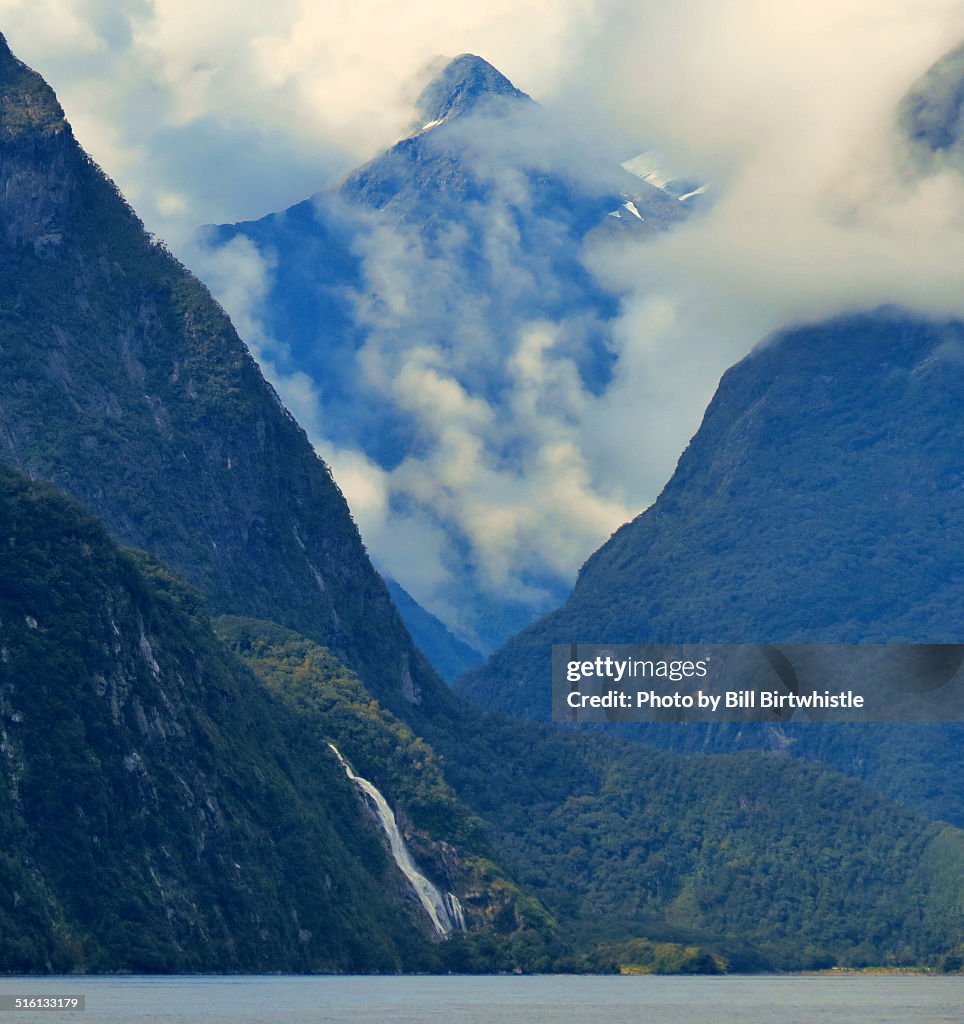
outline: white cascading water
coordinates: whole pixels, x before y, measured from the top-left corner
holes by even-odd
[[[457,896],[452,893],[446,893],[446,901],[451,919],[460,931],[467,931],[466,926],[463,908]]]
[[[328,743],[352,783],[371,800],[380,823],[389,841],[391,852],[397,865],[410,883],[439,936],[446,937],[455,929],[466,930],[463,908],[455,895],[449,892],[444,896],[417,868],[399,831],[394,813],[381,793],[372,783],[356,774],[335,746]]]

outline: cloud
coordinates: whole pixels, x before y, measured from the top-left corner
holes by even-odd
[[[478,643],[478,603],[546,608],[558,600],[578,558],[633,510],[606,496],[583,455],[579,438],[589,396],[575,363],[557,351],[580,340],[564,336],[579,331],[579,325],[526,320],[517,314],[554,284],[550,267],[531,267],[506,238],[512,231],[496,196],[473,208],[474,230],[443,231],[438,252],[414,227],[360,218],[358,229],[367,282],[357,295],[359,318],[366,328],[347,408],[386,407],[405,424],[407,454],[393,465],[381,466],[353,440],[359,432],[342,417],[332,420],[318,384],[297,368],[286,345],[265,326],[265,299],[273,281],[274,261],[242,235],[217,248],[200,245],[190,259],[228,310],[284,402],[308,432],[317,450],[330,464],[380,568],[413,588],[425,603]],[[506,319],[500,308],[480,311],[479,292],[462,248],[471,236],[482,237],[489,269],[517,317]],[[469,393],[468,381],[475,379],[478,393]]]
[[[704,216],[642,247],[619,243],[596,252],[593,267],[623,298],[623,317],[615,329],[620,355],[618,379],[599,407],[595,457],[605,460],[612,476],[623,474],[636,481],[641,505],[653,499],[699,419],[720,374],[761,339],[784,326],[892,302],[934,316],[964,315],[959,269],[964,263],[964,180],[950,169],[920,175],[896,124],[896,106],[909,85],[964,33],[960,5],[851,2],[840,4],[777,5],[768,3],[659,5],[630,15],[624,31],[655,34],[663,43],[660,61],[628,61],[620,50],[593,87],[626,114],[626,123],[663,145],[674,161],[689,161],[714,175],[714,205]],[[617,443],[626,429],[648,441],[634,451]],[[628,113],[618,98],[632,94],[648,99]]]
[[[912,81],[964,35],[964,12],[955,0],[814,0],[806,5],[768,0],[740,0],[722,5],[711,0],[688,0],[675,4],[637,4],[608,0],[600,5],[596,32],[586,38],[570,72],[559,84],[554,95],[586,110],[602,110],[625,131],[686,156],[686,162],[711,167],[715,179],[778,141],[818,143],[805,162],[822,162],[828,154],[857,140],[846,131],[864,133],[885,117]]]
[[[435,221],[428,230],[418,217],[359,216],[356,243],[364,280],[356,295],[356,315],[363,336],[351,382],[354,409],[390,409],[398,427],[400,456],[377,469],[367,462],[361,476],[342,475],[343,456],[332,456],[332,465],[379,563],[433,610],[479,643],[475,606],[489,602],[547,608],[560,599],[580,559],[633,511],[593,472],[580,442],[594,389],[581,363],[603,333],[584,285],[572,279],[572,268],[535,254],[559,252],[566,230],[557,217],[533,214],[536,189],[519,168],[495,162],[478,195],[470,188],[462,201],[438,206],[459,219]],[[337,437],[315,441],[326,455],[361,432],[343,417]],[[530,212],[521,226],[515,212],[520,208]]]

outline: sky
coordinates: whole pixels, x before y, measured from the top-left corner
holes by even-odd
[[[482,55],[573,130],[625,159],[653,148],[670,167],[711,184],[712,209],[653,243],[616,242],[587,255],[593,272],[622,299],[612,336],[618,371],[603,395],[583,394],[552,359],[554,324],[528,324],[506,355],[521,428],[545,433],[528,464],[503,472],[489,457],[492,413],[453,390],[444,365],[431,367],[438,394],[453,403],[451,416],[438,416],[445,402],[426,401],[420,414],[436,446],[427,457],[392,480],[360,452],[330,445],[310,381],[291,374],[274,381],[331,465],[375,557],[432,609],[458,618],[442,597],[448,540],[430,522],[403,521],[391,513],[391,494],[423,494],[428,505],[453,496],[450,513],[489,572],[477,582],[496,596],[520,596],[519,564],[542,561],[564,582],[612,531],[654,500],[699,421],[721,373],[779,327],[891,302],[937,316],[964,315],[964,189],[960,172],[946,165],[921,169],[895,129],[894,107],[912,82],[964,36],[964,4],[945,0],[681,0],[672,4],[634,0],[494,0],[479,8],[435,2],[201,0],[0,0],[0,26],[15,54],[42,73],[57,92],[79,140],[116,182],[147,224],[210,283],[256,353],[266,346],[256,304],[271,268],[242,250],[229,254],[234,263],[207,264],[192,238],[199,225],[260,217],[313,193],[388,146],[412,127],[412,103],[440,58],[467,51]],[[566,385],[568,406],[555,421],[540,415],[538,397]]]

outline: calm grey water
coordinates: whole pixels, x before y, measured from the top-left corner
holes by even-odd
[[[240,1024],[347,1022],[354,1024],[614,1024],[958,1024],[964,1021],[964,977],[726,977],[722,978],[553,976],[547,977],[140,977],[112,978],[0,979],[0,994],[85,995],[86,1011],[0,1011],[0,1022],[91,1024]]]

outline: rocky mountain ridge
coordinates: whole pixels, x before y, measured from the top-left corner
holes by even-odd
[[[422,690],[441,685],[409,640],[380,576],[372,569],[341,492],[209,293],[164,247],[149,238],[133,211],[77,144],[52,91],[41,78],[14,58],[4,42],[0,51],[0,171],[4,178],[0,214],[7,231],[0,255],[0,351],[10,379],[0,404],[0,456],[26,474],[55,484],[102,516],[119,541],[148,550],[199,587],[217,611],[283,618],[339,653],[388,702],[417,700]]]

